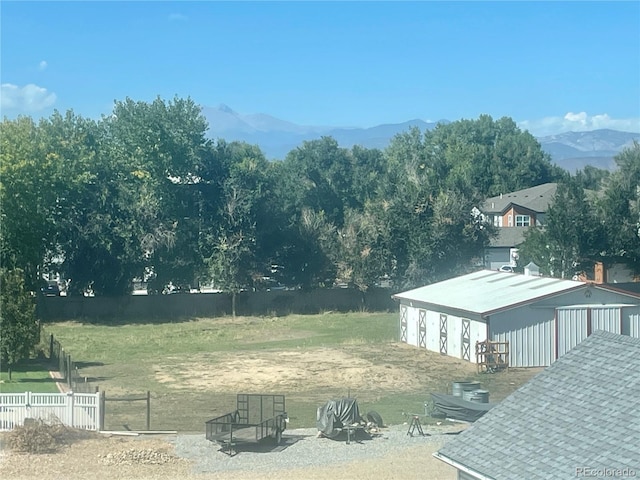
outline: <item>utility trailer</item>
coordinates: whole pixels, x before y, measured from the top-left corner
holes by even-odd
[[[285,408],[285,395],[237,394],[236,411],[212,419],[205,422],[206,428],[206,439],[221,445],[224,451],[230,455],[234,454],[236,446],[244,444],[258,443],[271,439],[276,445],[281,443],[282,433],[286,428],[288,418]]]

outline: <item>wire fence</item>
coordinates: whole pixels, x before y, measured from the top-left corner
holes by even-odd
[[[87,377],[80,375],[79,368],[73,361],[71,355],[67,353],[59,341],[55,338],[53,334],[50,334],[49,345],[49,358],[52,363],[54,368],[56,368],[64,382],[64,389],[78,393],[93,393],[99,390]]]

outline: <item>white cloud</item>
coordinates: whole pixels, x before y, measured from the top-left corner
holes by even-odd
[[[168,18],[171,21],[185,21],[189,18],[188,17],[182,14],[177,13],[173,13],[169,15]]]
[[[547,117],[535,120],[526,120],[518,123],[520,128],[528,131],[535,136],[544,136],[557,134],[570,131],[578,132],[581,131],[588,131],[600,129],[609,129],[640,133],[640,118],[615,119],[605,113],[591,116],[584,112],[575,113],[569,112],[562,117]]]
[[[41,60],[43,61],[39,62],[38,68],[40,71],[44,71],[47,68],[48,64],[45,60]]]
[[[56,94],[34,84],[30,84],[20,87],[13,84],[7,83],[1,85],[0,92],[0,108],[3,110],[13,110],[22,113],[34,112],[43,110],[54,105],[56,100]]]

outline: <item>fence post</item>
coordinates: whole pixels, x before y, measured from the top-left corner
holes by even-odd
[[[67,418],[67,423],[71,428],[75,428],[74,413],[74,393],[75,392],[71,391],[67,393],[67,410],[66,414]]]
[[[147,412],[146,423],[146,428],[148,432],[150,429],[150,391],[147,391],[147,396],[146,400],[147,404],[147,409],[146,414]]]
[[[67,357],[67,367],[66,369],[67,373],[68,385],[70,389],[73,389],[72,380],[72,369],[71,365],[72,363],[70,354],[68,354]]]
[[[106,395],[105,391],[101,391],[99,401],[100,406],[99,427],[99,431],[103,431],[105,426],[106,406]]]

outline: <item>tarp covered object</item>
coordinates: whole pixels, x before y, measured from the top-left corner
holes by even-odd
[[[361,422],[359,408],[356,399],[350,398],[343,398],[338,400],[330,400],[324,405],[318,408],[317,413],[317,428],[325,437],[333,438],[340,434],[344,425],[349,425]]]
[[[447,418],[471,422],[474,422],[492,408],[496,404],[488,403],[482,403],[467,401],[458,396],[432,393],[431,395],[434,403],[434,407],[435,411],[445,414]]]

